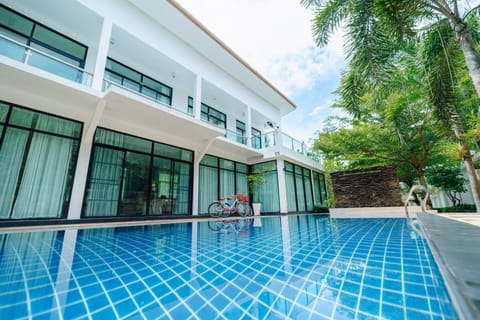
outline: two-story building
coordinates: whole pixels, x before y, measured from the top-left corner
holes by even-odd
[[[295,110],[295,105],[284,95],[173,0],[3,0],[0,6],[0,220],[37,219],[77,219],[97,217],[138,217],[206,214],[209,203],[225,195],[248,192],[247,174],[266,171],[266,184],[257,189],[252,200],[262,202],[262,213],[279,213],[310,211],[314,205],[325,201],[326,193],[321,164],[311,158],[304,144],[283,133],[281,126],[282,117]]]

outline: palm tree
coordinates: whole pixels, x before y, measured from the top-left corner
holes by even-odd
[[[478,38],[478,20],[471,19],[472,13],[479,12],[480,6],[468,10],[466,6],[461,7],[456,0],[301,0],[302,4],[314,10],[313,31],[315,42],[321,46],[326,45],[331,34],[342,25],[346,32],[346,54],[349,61],[350,70],[344,74],[339,92],[341,96],[340,104],[357,117],[361,117],[363,113],[361,99],[364,92],[374,87],[381,86],[394,66],[398,52],[409,41],[423,39],[425,44],[422,61],[430,89],[430,100],[439,119],[448,124],[459,144],[477,209],[480,213],[480,184],[474,170],[470,149],[464,135],[465,130],[455,97],[456,90],[455,67],[452,54],[461,52],[468,70],[476,95],[480,98],[480,55],[475,50],[474,38]],[[447,27],[449,32],[444,32]]]

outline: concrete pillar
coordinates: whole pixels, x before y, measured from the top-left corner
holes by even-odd
[[[247,145],[248,147],[252,147],[252,133],[251,114],[251,107],[249,106],[247,106],[246,115],[246,135]]]
[[[196,75],[195,85],[194,110],[194,118],[200,120],[201,118],[201,112],[202,92],[202,78],[200,75]]]
[[[193,185],[192,206],[192,215],[196,217],[199,213],[199,182],[200,160],[195,159],[193,166]],[[197,157],[197,154],[194,156]]]
[[[286,188],[286,184],[284,168],[284,160],[282,159],[277,159],[277,169],[278,185],[279,191],[280,209],[280,213],[288,213],[287,192]]]
[[[103,114],[106,104],[105,100],[101,100],[97,105],[96,110],[91,120],[88,124],[88,127],[84,128],[84,133],[80,145],[78,158],[73,183],[70,204],[67,219],[80,219],[87,177],[88,173],[88,169],[95,130],[99,121]]]
[[[110,44],[112,30],[113,24],[110,19],[105,17],[103,22],[98,50],[95,62],[95,66],[92,83],[92,88],[101,91],[102,89],[103,82],[105,70],[106,62],[108,56],[108,52]]]

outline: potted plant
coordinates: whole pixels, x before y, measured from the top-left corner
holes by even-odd
[[[265,176],[268,172],[269,171],[265,171],[255,170],[253,173],[247,176],[248,185],[251,196],[252,201],[254,200],[253,195],[258,191],[261,186],[266,184],[268,182],[265,178]],[[258,195],[257,202],[252,203],[253,211],[254,211],[254,215],[260,215],[261,206],[261,202],[260,195]]]

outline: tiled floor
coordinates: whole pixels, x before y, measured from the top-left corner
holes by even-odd
[[[442,262],[440,266],[445,265],[444,273],[451,278],[452,290],[456,291],[455,297],[458,298],[458,302],[465,314],[466,319],[480,319],[480,228],[471,221],[479,219],[475,216],[468,222],[465,221],[465,217],[472,217],[472,215],[444,215],[421,213],[418,217],[430,241],[435,253]]]
[[[219,318],[232,319],[352,319],[457,319],[435,263],[424,240],[410,228],[405,219],[362,219],[334,220],[308,215],[265,218],[251,223],[235,220],[222,221],[220,227],[209,221],[129,227],[0,234],[0,319],[31,317],[41,319],[81,318],[106,319],[112,318],[209,319]]]

